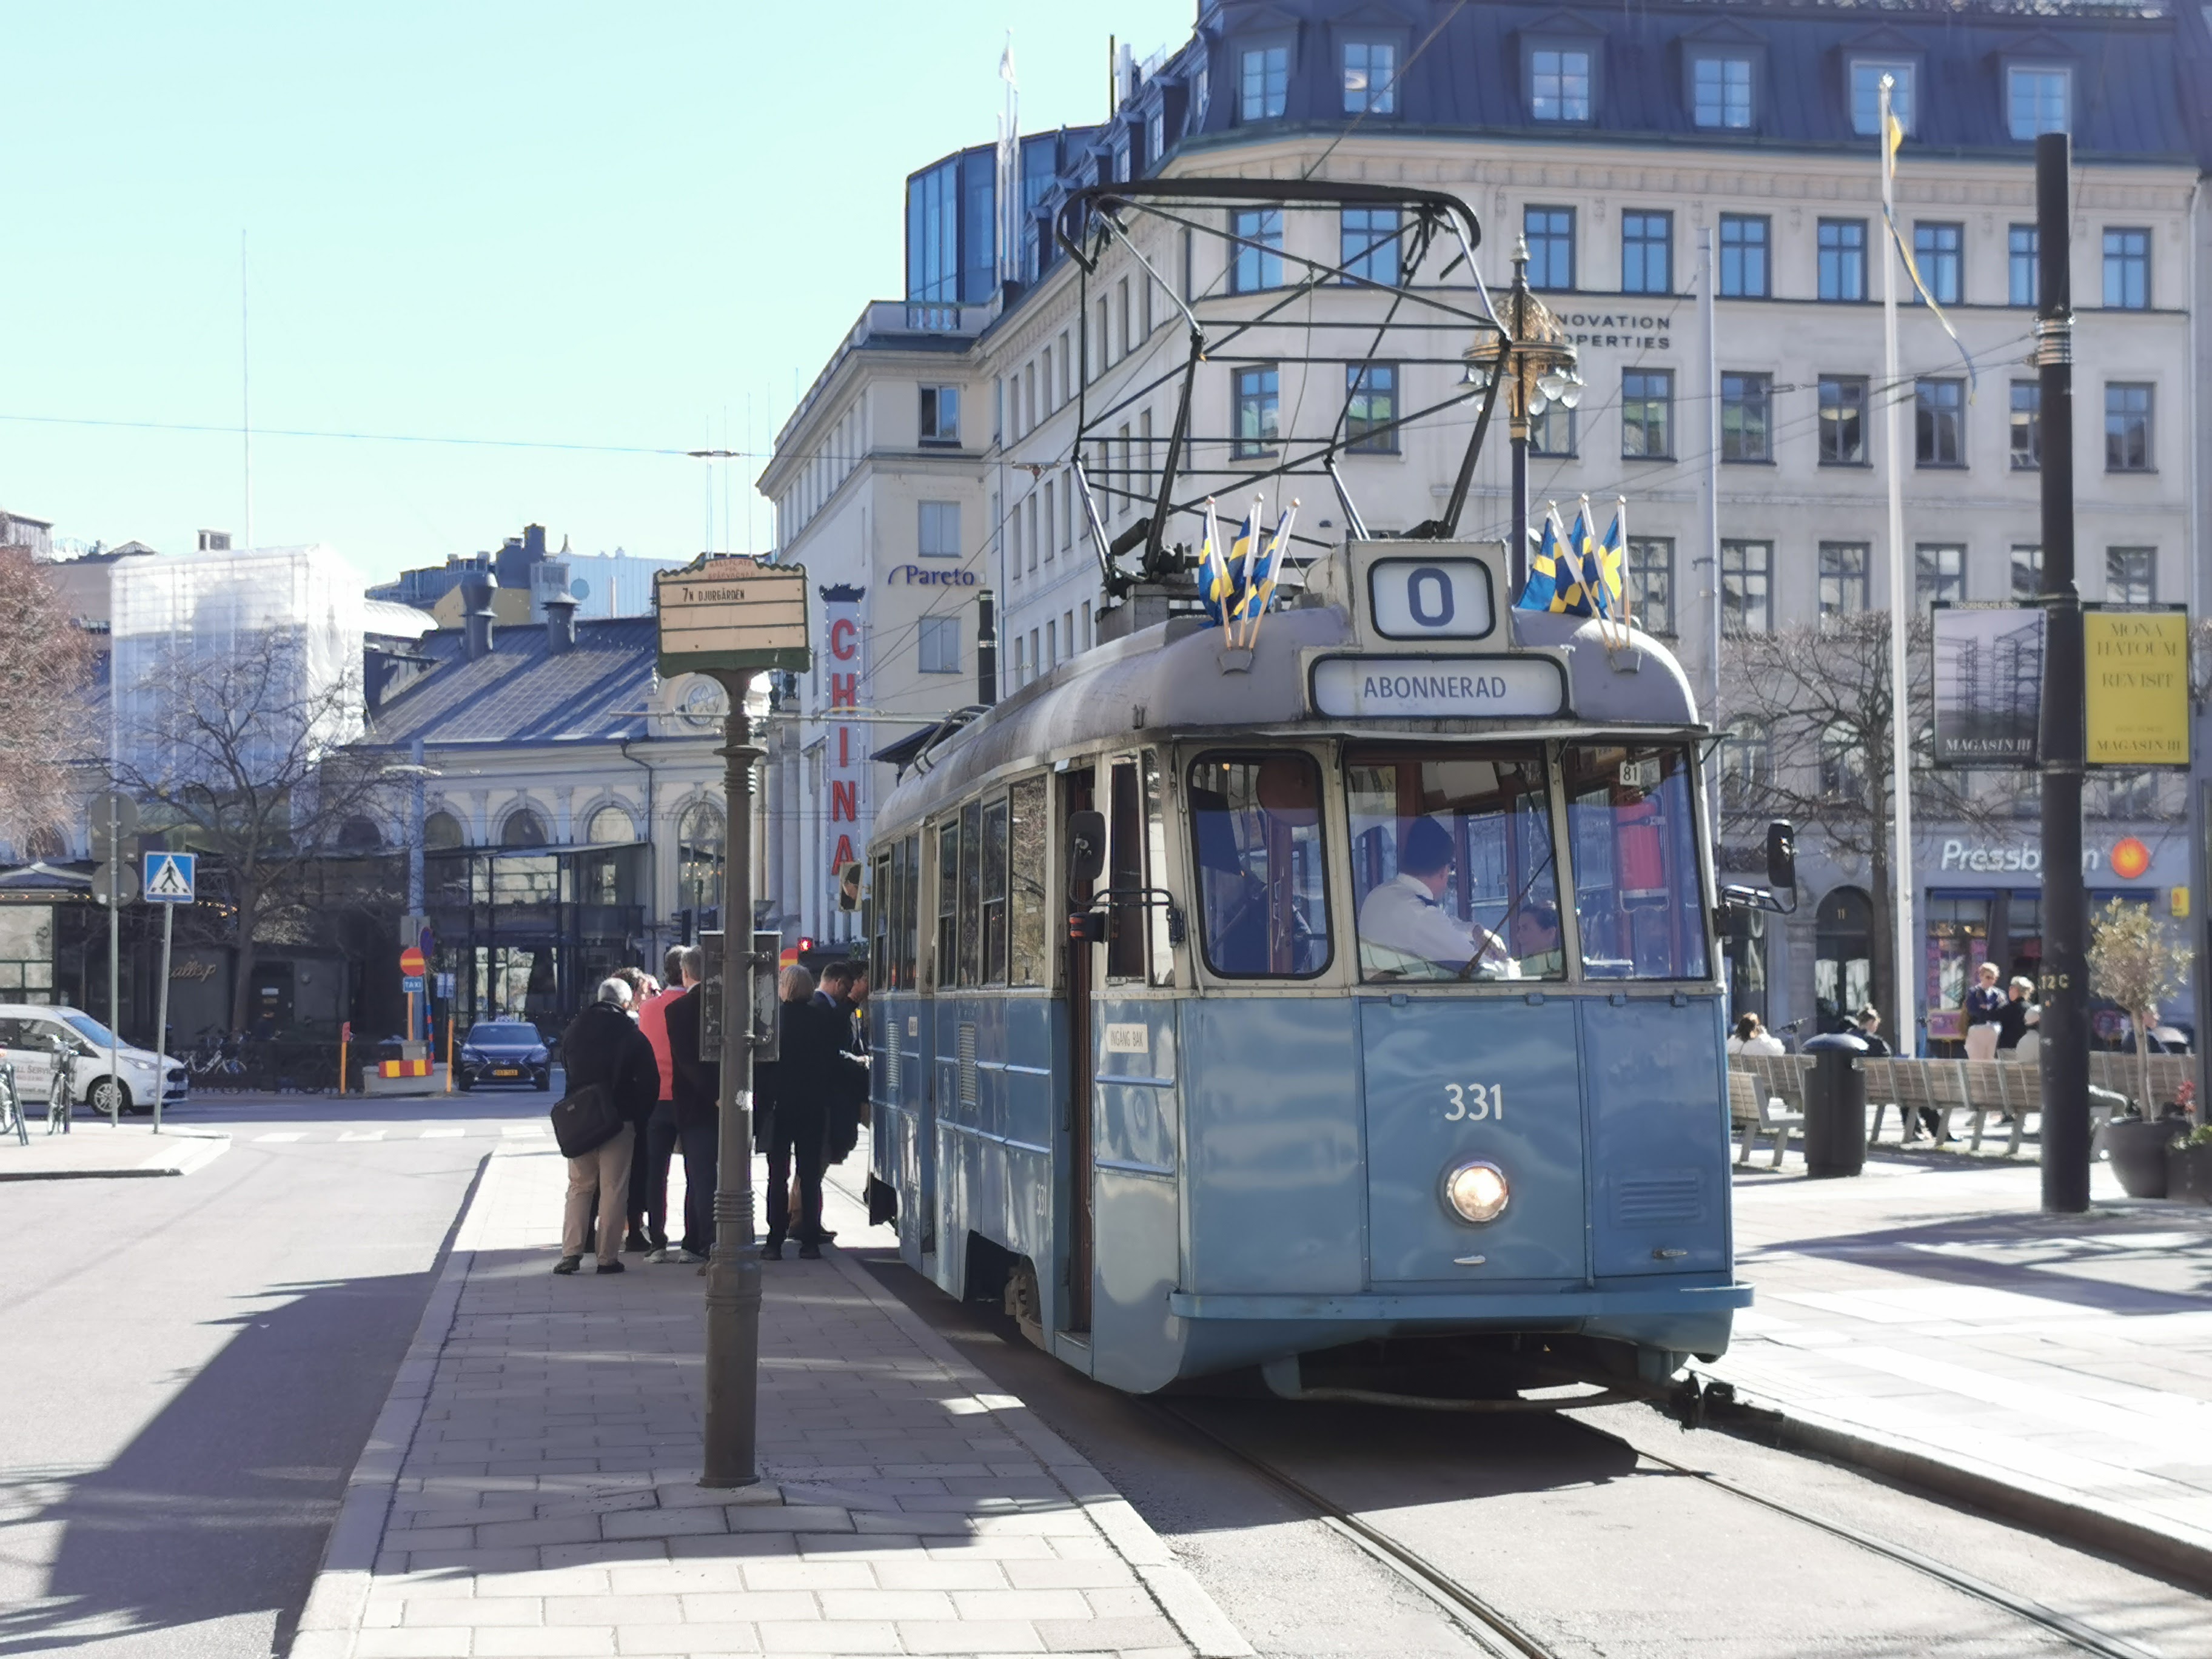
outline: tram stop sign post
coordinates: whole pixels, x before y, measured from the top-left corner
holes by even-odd
[[[753,913],[750,874],[752,767],[763,752],[751,744],[745,702],[754,676],[762,672],[808,672],[812,667],[805,569],[732,556],[703,554],[690,565],[655,575],[659,672],[665,678],[702,672],[720,682],[728,697],[725,744],[727,837],[725,864],[725,940],[748,938]],[[707,1272],[706,1397],[702,1486],[731,1488],[757,1481],[757,1395],[762,1270],[753,1243],[755,1208],[751,1181],[753,1036],[750,1006],[753,963],[726,959],[720,978],[722,1043],[714,1244]]]

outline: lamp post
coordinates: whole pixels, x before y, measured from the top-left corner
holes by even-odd
[[[1525,235],[1516,243],[1513,283],[1505,297],[1502,319],[1509,331],[1486,351],[1486,341],[1468,349],[1468,382],[1485,389],[1498,374],[1504,374],[1510,450],[1511,532],[1508,566],[1516,598],[1528,577],[1529,521],[1528,459],[1532,422],[1555,404],[1572,411],[1581,402],[1584,384],[1577,368],[1577,354],[1559,319],[1529,288],[1527,278],[1528,254]]]

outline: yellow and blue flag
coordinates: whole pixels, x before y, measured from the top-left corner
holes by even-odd
[[[1586,508],[1579,511],[1566,538],[1554,599],[1550,608],[1554,613],[1583,616],[1603,615],[1594,574],[1596,563]]]
[[[1528,577],[1514,608],[1546,613],[1558,609],[1557,599],[1560,549],[1554,533],[1556,517],[1547,514],[1538,545],[1529,555]]]
[[[1255,620],[1265,611],[1270,601],[1283,555],[1286,549],[1299,503],[1295,498],[1281,513],[1274,530],[1252,561],[1236,613],[1248,621]]]
[[[1206,507],[1205,533],[1200,550],[1200,596],[1206,616],[1215,625],[1225,624],[1230,616],[1235,586],[1233,574],[1223,551],[1220,530],[1212,501],[1209,499]]]
[[[1595,579],[1601,613],[1608,616],[1625,610],[1626,535],[1624,500],[1606,533],[1594,550]]]

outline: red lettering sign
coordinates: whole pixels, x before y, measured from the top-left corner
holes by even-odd
[[[852,842],[849,835],[841,834],[831,862],[833,874],[845,865],[853,861],[854,857]]]
[[[831,654],[839,661],[849,661],[857,654],[857,626],[851,618],[840,617],[832,623],[830,633]]]
[[[832,708],[857,708],[857,672],[842,674],[832,672],[831,678],[830,704]]]
[[[850,727],[841,726],[838,729],[838,764],[841,768],[848,767],[851,763],[849,750]]]
[[[857,781],[843,781],[833,780],[830,786],[832,793],[831,822],[857,822]]]

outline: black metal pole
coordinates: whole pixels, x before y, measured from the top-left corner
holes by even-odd
[[[752,1086],[753,1082],[751,827],[753,764],[764,752],[752,744],[745,704],[753,677],[750,672],[718,673],[730,701],[725,742],[726,818],[722,988],[724,1006],[713,1249],[707,1270],[703,1487],[734,1487],[757,1482],[757,1401],[762,1271],[754,1244]]]
[[[1529,510],[1528,495],[1528,442],[1526,416],[1517,416],[1512,421],[1510,441],[1510,464],[1512,543],[1509,554],[1510,598],[1516,599],[1528,581],[1529,555]],[[1516,386],[1512,393],[1517,398],[1520,391]]]
[[[1528,330],[1528,252],[1525,235],[1516,244],[1511,296],[1513,336],[1501,370],[1513,378],[1508,389],[1512,540],[1509,553],[1510,591],[1505,603],[1515,604],[1528,582],[1529,569],[1528,475],[1529,421],[1525,349]]]
[[[994,590],[983,588],[977,597],[977,702],[985,707],[994,706],[999,696],[998,641],[995,623],[995,602]]]
[[[2086,945],[2087,905],[2082,874],[2081,797],[2085,761],[2083,632],[2075,559],[2070,275],[2069,140],[2064,133],[2045,133],[2036,139],[2036,189],[2040,302],[2035,355],[2040,380],[2041,586],[2046,634],[2040,720],[2042,926],[2040,1048],[2043,1103],[2041,1171],[2042,1207],[2054,1212],[2082,1212],[2090,1202]]]

